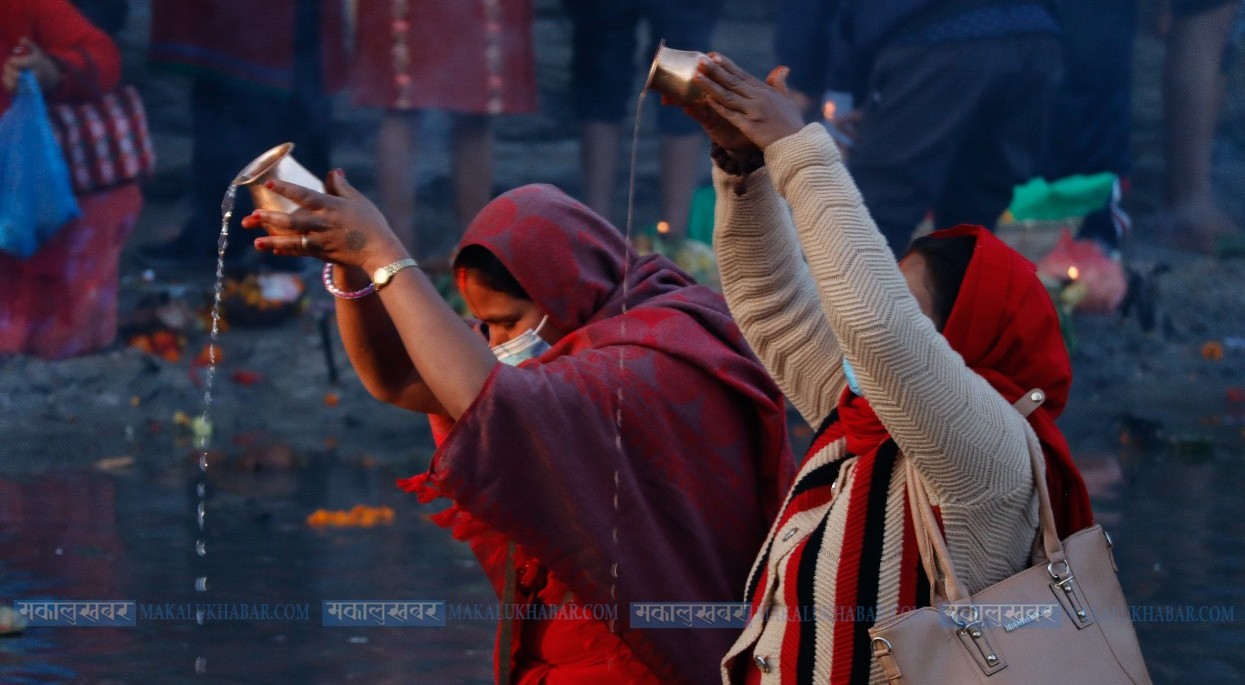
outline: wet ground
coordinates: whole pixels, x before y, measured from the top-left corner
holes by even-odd
[[[478,620],[452,620],[443,628],[323,628],[322,599],[429,599],[470,604],[495,600],[470,552],[425,518],[438,507],[420,504],[394,487],[394,480],[425,469],[432,445],[423,419],[373,402],[348,369],[333,337],[340,382],[332,384],[317,325],[321,294],[309,310],[270,326],[226,331],[206,501],[206,557],[195,555],[196,452],[176,413],[199,414],[203,371],[190,364],[203,335],[192,332],[186,359],[168,362],[123,347],[64,363],[0,359],[0,604],[30,598],[127,599],[142,605],[200,602],[293,607],[300,617],[289,620],[141,620],[132,628],[31,628],[18,637],[0,639],[0,683],[344,683],[490,683],[494,624]],[[1168,264],[1157,329],[1144,332],[1133,319],[1077,317],[1076,386],[1063,426],[1092,491],[1097,516],[1115,538],[1121,583],[1137,614],[1136,629],[1156,684],[1245,681],[1245,526],[1245,391],[1245,264],[1165,253],[1146,244],[1146,217],[1158,196],[1157,40],[1144,34],[1138,39],[1134,208],[1140,229],[1125,251],[1132,265]],[[566,23],[555,0],[539,0],[536,25],[543,114],[504,121],[499,128],[498,186],[541,180],[577,189],[576,147],[565,105]],[[127,62],[151,109],[163,169],[147,190],[147,207],[132,244],[156,241],[180,226],[188,149],[185,81],[142,72],[140,58],[147,2],[134,2],[135,14],[126,36]],[[769,66],[770,27],[758,2],[731,0],[717,45],[753,71]],[[420,155],[427,233],[450,243],[443,122],[431,116]],[[337,162],[367,189],[375,113],[341,111]],[[160,288],[201,304],[207,273],[160,274],[156,285],[143,283],[136,263],[126,257],[123,309],[140,300],[145,289]],[[1239,191],[1245,156],[1242,97],[1229,97],[1228,133],[1219,145],[1221,187]],[[318,509],[345,510],[360,504],[393,508],[394,522],[365,528],[315,528],[306,519]],[[655,220],[655,144],[648,135],[641,146],[639,224]],[[1220,342],[1222,357],[1206,354],[1206,342]],[[797,443],[808,438],[804,426],[792,426]],[[207,577],[206,592],[195,592],[197,577]],[[238,372],[257,374],[248,384]]]

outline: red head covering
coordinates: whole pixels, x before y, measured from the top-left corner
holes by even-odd
[[[981,226],[962,225],[932,234],[936,237],[974,236],[977,242],[957,298],[942,332],[953,349],[960,353],[969,367],[984,378],[1011,403],[1017,401],[1025,392],[1039,387],[1046,395],[1046,402],[1028,418],[1042,445],[1047,461],[1047,482],[1060,538],[1093,524],[1089,496],[1066,441],[1054,422],[1066,406],[1071,384],[1071,365],[1054,305],[1032,263]]]
[[[406,487],[453,498],[457,511],[512,540],[541,561],[581,602],[617,604],[622,639],[663,682],[717,683],[719,661],[735,637],[731,630],[634,630],[627,627],[630,602],[738,602],[749,569],[795,471],[786,442],[784,406],[780,392],[748,348],[719,294],[696,284],[668,260],[655,256],[637,257],[614,226],[552,186],[532,185],[507,192],[486,206],[470,226],[459,246],[480,245],[499,258],[540,309],[567,334],[540,358],[515,368],[498,364],[475,402],[454,426],[434,457],[432,477],[406,482]],[[621,390],[621,451],[616,444]]]
[[[1071,382],[1071,366],[1053,302],[1037,275],[1033,264],[981,226],[961,225],[930,234],[937,239],[967,236],[975,239],[974,251],[951,312],[942,331],[950,346],[962,356],[966,365],[983,378],[1009,402],[1014,402],[1031,389],[1042,389],[1047,401],[1028,418],[1042,445],[1046,459],[1046,477],[1060,538],[1093,524],[1088,493],[1065,440],[1054,422],[1067,403]],[[858,446],[875,446],[889,435],[865,400],[845,392],[839,408],[850,451],[861,451]]]

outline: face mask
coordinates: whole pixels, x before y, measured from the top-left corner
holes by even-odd
[[[552,346],[538,335],[548,319],[547,314],[535,329],[530,329],[518,336],[502,344],[492,348],[493,353],[501,363],[512,366],[516,366],[525,361],[538,357]]]
[[[842,367],[849,389],[858,396],[863,397],[863,394],[860,388],[853,368],[845,355],[842,360]]]

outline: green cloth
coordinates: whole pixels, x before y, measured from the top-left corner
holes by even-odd
[[[707,185],[699,188],[693,194],[689,217],[688,232],[688,237],[706,244],[712,245],[714,210],[716,198],[715,191],[712,185]]]
[[[1049,182],[1041,178],[1036,178],[1016,187],[1009,210],[1016,221],[1030,221],[1058,220],[1084,216],[1107,205],[1111,200],[1117,179],[1115,173],[1103,172],[1092,175],[1075,175]]]

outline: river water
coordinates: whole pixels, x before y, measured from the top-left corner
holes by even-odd
[[[193,463],[112,473],[84,469],[0,477],[0,602],[34,598],[131,600],[152,610],[162,605],[202,601],[187,579],[208,575],[212,603],[289,606],[286,620],[207,620],[202,627],[191,617],[140,620],[130,628],[41,627],[0,641],[0,683],[125,683],[244,682],[254,685],[298,683],[490,683],[494,623],[484,619],[448,621],[445,628],[323,628],[322,599],[430,599],[469,605],[496,601],[470,552],[425,517],[437,507],[419,504],[394,486],[394,479],[409,474],[385,466],[345,463],[320,454],[298,469],[254,473],[223,470],[211,474],[206,503],[214,521],[207,532],[212,553],[201,559],[187,543],[197,532],[193,516],[199,472]],[[1083,451],[1077,455],[1093,494],[1097,515],[1114,537],[1125,593],[1138,612],[1137,628],[1155,683],[1245,682],[1245,630],[1245,502],[1232,485],[1245,482],[1245,462],[1231,456],[1184,458],[1133,452]],[[318,508],[348,509],[358,503],[394,508],[394,524],[369,528],[311,529],[305,518]],[[206,673],[194,674],[199,655],[206,661]]]

